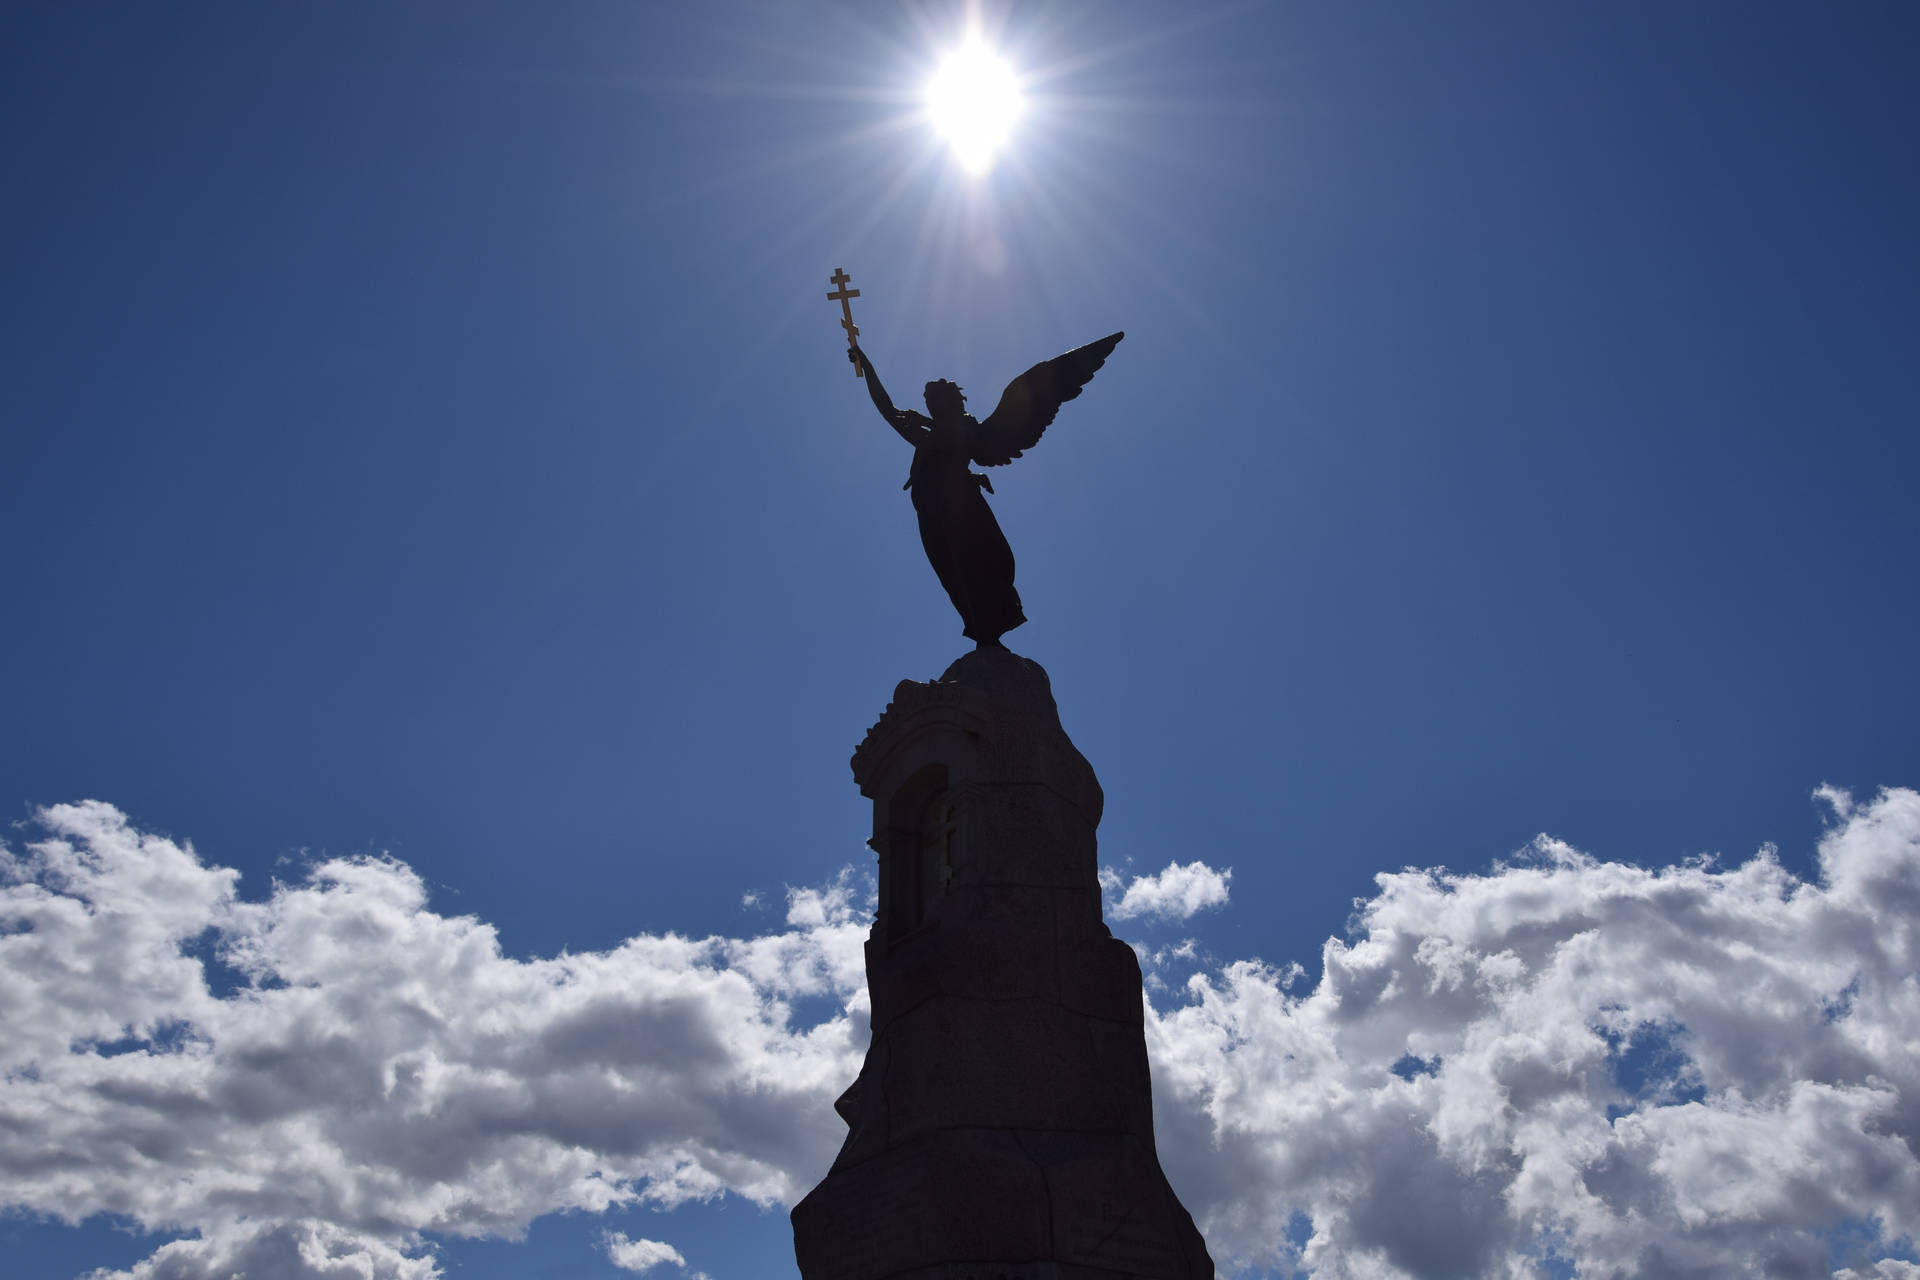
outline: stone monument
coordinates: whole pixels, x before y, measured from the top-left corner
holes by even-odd
[[[859,1077],[834,1105],[850,1131],[826,1178],[791,1211],[803,1280],[1212,1280],[1213,1263],[1193,1222],[1168,1185],[1157,1159],[1138,961],[1103,925],[1095,841],[1104,798],[1092,768],[1063,731],[1045,670],[1002,646],[1001,635],[1025,622],[1010,548],[982,494],[993,486],[968,465],[1003,466],[1037,443],[1064,403],[1077,397],[1124,336],[1119,332],[1034,366],[1011,383],[986,421],[967,415],[961,388],[945,380],[926,384],[927,415],[895,408],[857,340],[845,271],[833,274],[852,359],[878,412],[915,450],[908,485],[928,558],[976,647],[933,682],[904,681],[851,760],[856,783],[873,804],[872,848],[879,857],[879,911],[865,950],[873,1039]]]
[[[1162,1174],[1156,1153],[1139,968],[1134,952],[1103,925],[1094,836],[1104,801],[1095,773],[1061,727],[1048,678],[1039,665],[996,645],[981,645],[932,682],[903,681],[852,759],[855,780],[874,806],[872,847],[879,856],[879,912],[865,949],[874,1038],[859,1077],[835,1105],[850,1131],[826,1178],[792,1210],[797,1260],[804,1280],[1118,1280],[1125,1277],[1209,1280],[1214,1268],[1202,1238]]]

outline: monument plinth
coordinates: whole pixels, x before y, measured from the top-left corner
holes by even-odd
[[[874,1037],[860,1075],[835,1106],[851,1130],[829,1174],[791,1213],[803,1280],[1117,1280],[1121,1277],[1208,1280],[1214,1268],[1198,1231],[1164,1179],[1155,1151],[1139,967],[1133,952],[1102,924],[1095,833],[1104,800],[1094,772],[1061,727],[1047,676],[1038,664],[991,645],[959,659],[935,682],[903,681],[851,761],[862,794],[873,800],[880,908],[865,950]]]

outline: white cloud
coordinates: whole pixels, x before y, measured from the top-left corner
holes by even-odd
[[[1836,814],[1812,883],[1792,877],[1767,853],[1728,869],[1703,862],[1656,871],[1600,862],[1548,839],[1482,876],[1412,870],[1383,876],[1309,991],[1297,965],[1213,964],[1186,942],[1153,954],[1201,971],[1147,1012],[1161,1157],[1224,1268],[1303,1266],[1322,1278],[1531,1274],[1548,1257],[1588,1275],[1827,1274],[1835,1240],[1845,1280],[1920,1280],[1899,1241],[1920,1224],[1920,794],[1893,790],[1865,804],[1828,792]],[[517,1236],[539,1214],[729,1194],[788,1204],[819,1178],[844,1132],[830,1101],[854,1077],[866,1037],[862,958],[869,893],[851,877],[788,892],[784,931],[747,939],[639,935],[608,951],[523,961],[506,958],[486,923],[434,913],[414,872],[390,859],[329,860],[256,903],[238,899],[234,872],[202,864],[187,845],[133,830],[111,806],[89,803],[41,812],[44,837],[0,865],[0,1205],[74,1221],[102,1212],[197,1236],[166,1245],[116,1280],[429,1280],[440,1272],[422,1234]],[[1200,904],[1225,897],[1226,876],[1197,863],[1133,880],[1120,901]],[[685,1266],[670,1245],[608,1235],[614,1263]],[[240,990],[217,996],[205,968],[224,963],[245,975]],[[790,1006],[813,996],[828,1012],[803,1025]]]
[[[1835,1280],[1920,1280],[1920,1264],[1891,1259],[1883,1259],[1869,1265],[1865,1269],[1845,1268],[1833,1273]]]
[[[870,894],[854,885],[852,871],[845,868],[832,884],[822,887],[788,888],[787,893],[788,903],[787,922],[790,926],[805,928],[847,925],[856,922],[857,906],[864,896],[870,899]]]
[[[377,1277],[399,1280],[431,1280],[440,1273],[432,1258],[409,1253],[388,1242],[326,1223],[307,1221],[252,1225],[222,1224],[199,1238],[168,1243],[126,1272],[94,1271],[85,1280],[299,1280],[372,1280]]]
[[[663,1263],[670,1263],[683,1269],[686,1264],[684,1258],[677,1249],[667,1243],[645,1239],[630,1239],[621,1232],[607,1232],[602,1240],[610,1260],[619,1268],[635,1272],[644,1272]]]
[[[1102,867],[1100,874],[1101,886],[1110,894],[1119,893],[1117,899],[1110,899],[1106,909],[1112,919],[1125,920],[1143,917],[1166,920],[1185,920],[1202,910],[1224,906],[1228,900],[1232,869],[1218,871],[1197,860],[1187,865],[1172,863],[1156,875],[1135,877],[1129,884],[1112,867]]]
[[[1322,1278],[1529,1274],[1549,1256],[1591,1275],[1827,1275],[1833,1239],[1879,1240],[1852,1262],[1861,1277],[1906,1275],[1906,1263],[1874,1261],[1920,1227],[1920,793],[1889,790],[1868,806],[1835,799],[1837,823],[1821,843],[1817,884],[1790,876],[1768,851],[1724,871],[1704,862],[1654,871],[1598,861],[1544,837],[1515,862],[1479,876],[1420,870],[1380,876],[1349,940],[1326,943],[1322,979],[1310,993],[1290,994],[1282,970],[1248,960],[1190,980],[1185,1005],[1148,1013],[1162,1154],[1219,1259],[1269,1266],[1303,1266]],[[1311,1235],[1296,1252],[1288,1228]]]
[[[164,1247],[129,1273],[144,1280],[205,1275],[419,1277],[438,1273],[419,1233],[516,1236],[540,1214],[650,1201],[664,1206],[729,1192],[766,1206],[795,1200],[824,1170],[845,1131],[830,1104],[856,1073],[867,1037],[858,896],[851,880],[793,894],[788,931],[745,940],[639,935],[611,950],[524,962],[504,957],[490,925],[431,911],[420,878],[392,859],[332,859],[258,903],[237,899],[235,872],[202,864],[188,846],[133,830],[110,805],[51,807],[36,816],[46,837],[0,859],[0,1204],[73,1222],[99,1213],[122,1214],[145,1229],[200,1233]],[[830,996],[832,1013],[812,1026],[793,1025],[791,1000]],[[209,988],[206,964],[231,964],[247,981],[224,999]]]

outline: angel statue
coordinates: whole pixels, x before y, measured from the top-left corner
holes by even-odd
[[[1125,335],[1118,332],[1034,366],[1008,385],[992,415],[980,422],[967,413],[961,387],[944,379],[925,384],[925,400],[930,416],[894,407],[866,354],[855,344],[849,350],[881,415],[915,450],[906,489],[910,491],[923,546],[940,581],[964,623],[963,633],[979,646],[1001,647],[1000,636],[1027,621],[1014,585],[1015,564],[1012,551],[983,495],[994,491],[987,476],[969,471],[969,461],[988,467],[1007,464],[1037,443],[1063,403],[1076,398]]]

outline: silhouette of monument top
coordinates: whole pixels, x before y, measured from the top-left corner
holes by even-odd
[[[992,414],[982,422],[966,412],[962,388],[946,379],[926,383],[924,393],[928,414],[895,408],[858,339],[859,330],[852,320],[850,299],[859,296],[843,269],[837,268],[830,281],[838,287],[827,299],[841,302],[850,358],[881,415],[915,450],[907,482],[924,549],[937,577],[963,621],[963,634],[981,646],[998,646],[1002,635],[1027,621],[1016,588],[1014,555],[983,494],[994,492],[987,476],[970,471],[969,462],[985,467],[1006,465],[1040,440],[1064,403],[1077,397],[1125,335],[1120,331],[1033,366],[1007,386]]]

